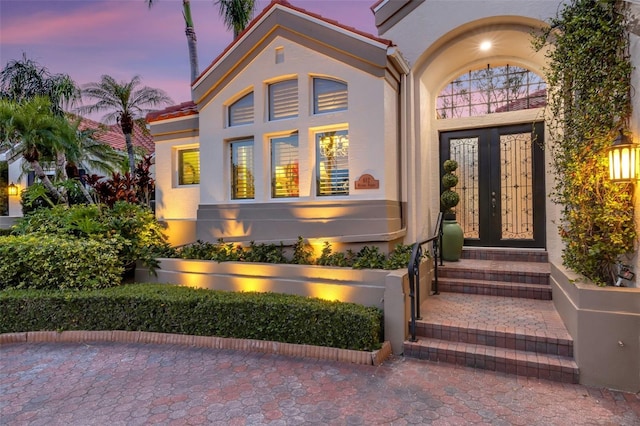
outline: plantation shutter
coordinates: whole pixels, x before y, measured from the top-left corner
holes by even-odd
[[[299,191],[298,154],[298,134],[296,133],[289,136],[276,138],[271,139],[271,170],[272,198],[291,197],[299,197]]]
[[[269,120],[276,120],[293,117],[297,117],[298,113],[298,92],[297,79],[291,79],[269,85]]]
[[[316,144],[317,196],[349,195],[349,177],[348,158],[349,142],[347,129],[342,131],[327,132],[316,134]]]
[[[192,149],[186,149],[178,151],[178,185],[185,185],[200,184],[200,163],[199,150],[197,147]]]
[[[314,89],[314,114],[321,113],[347,110],[348,106],[348,91],[347,84],[338,81],[320,78],[314,78],[313,83]]]
[[[231,191],[233,199],[253,199],[255,194],[254,171],[253,172],[254,162],[254,147],[253,140],[245,140],[231,143],[231,170],[232,174],[231,178],[232,186]]]
[[[247,124],[252,124],[254,121],[254,94],[251,92],[239,99],[231,105],[230,105],[228,110],[229,120],[229,126],[235,126]]]

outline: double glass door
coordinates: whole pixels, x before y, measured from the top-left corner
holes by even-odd
[[[459,193],[461,201],[456,208],[456,216],[464,231],[465,245],[496,247],[545,247],[545,183],[543,140],[544,135],[542,123],[528,124],[440,133],[441,177],[443,173],[442,164],[446,159],[456,160],[459,165],[457,173],[459,181],[454,190]]]

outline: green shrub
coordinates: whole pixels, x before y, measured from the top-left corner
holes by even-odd
[[[29,234],[67,236],[97,240],[117,240],[120,248],[118,255],[123,267],[131,267],[137,260],[141,260],[148,266],[152,268],[157,266],[155,258],[166,253],[169,247],[161,225],[157,221],[152,211],[145,207],[124,202],[116,202],[112,208],[98,205],[74,205],[70,207],[58,205],[48,209],[38,209],[19,219],[13,229],[14,234],[23,235]]]
[[[74,238],[40,235],[0,236],[0,289],[9,287],[42,289],[67,288],[74,289],[103,288],[120,284],[123,270],[118,258],[119,244],[115,239],[105,239],[100,241]]]
[[[328,266],[347,267],[351,267],[353,264],[353,260],[355,257],[354,253],[349,249],[346,254],[339,252],[333,252],[330,242],[325,241],[321,254],[316,261],[316,265]]]
[[[309,243],[299,236],[296,242],[293,247],[293,257],[291,263],[296,264],[310,265],[314,263],[313,256],[313,249]]]
[[[199,240],[193,243],[183,247],[177,251],[178,257],[185,259],[214,260],[219,262],[228,261],[241,261],[244,257],[244,252],[241,246],[231,243],[226,243],[220,238],[216,244],[215,244]]]
[[[353,263],[353,269],[383,269],[385,265],[386,257],[383,253],[380,252],[378,247],[374,246],[365,246],[358,252]]]
[[[266,340],[361,350],[379,349],[382,338],[382,310],[351,303],[333,302],[299,296],[270,293],[238,293],[206,290],[158,284],[134,284],[107,289],[78,292],[59,291],[8,290],[0,292],[0,333],[46,330],[131,330]]]
[[[246,250],[244,260],[248,262],[269,263],[277,263],[275,264],[289,263],[284,254],[284,245],[281,243],[280,245],[272,244],[266,244],[262,243],[258,244],[251,240],[250,247]]]

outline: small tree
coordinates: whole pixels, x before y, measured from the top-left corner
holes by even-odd
[[[444,214],[446,216],[450,218],[455,218],[455,213],[453,209],[455,207],[459,204],[460,199],[459,194],[451,189],[457,185],[458,181],[458,177],[453,173],[458,167],[458,163],[454,160],[446,160],[443,164],[443,168],[445,172],[442,178],[442,185],[444,189],[440,197],[441,205],[441,210]]]

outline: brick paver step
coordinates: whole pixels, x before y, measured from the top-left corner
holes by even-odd
[[[466,259],[491,260],[504,261],[529,262],[548,262],[548,254],[546,250],[542,249],[524,249],[502,248],[480,248],[464,247],[461,258]]]
[[[569,357],[573,357],[573,341],[568,334],[518,327],[476,327],[448,321],[444,323],[432,323],[424,321],[417,321],[417,338],[423,338],[445,340],[451,342],[456,342],[485,345],[496,347]]]
[[[414,342],[407,341],[404,346],[405,356],[428,360],[436,362],[443,362],[510,374],[569,383],[579,383],[579,368],[572,358],[555,355],[538,353],[463,342],[454,342],[430,338],[421,338]]]
[[[468,259],[462,259],[457,262],[444,262],[444,266],[438,267],[438,274],[439,278],[455,278],[479,280],[494,281],[534,284],[549,284],[550,268],[549,263],[531,262],[522,262],[486,260]]]
[[[456,278],[451,278],[439,277],[438,291],[497,296],[526,298],[544,300],[552,300],[552,291],[549,284],[535,284],[519,283],[500,281],[492,281]]]

